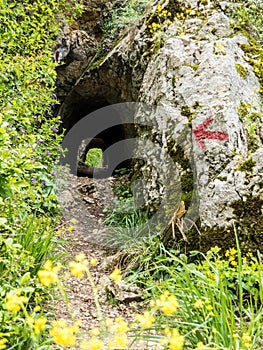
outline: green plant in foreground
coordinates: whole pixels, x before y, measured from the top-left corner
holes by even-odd
[[[100,287],[95,285],[91,273],[91,268],[97,264],[96,259],[87,259],[83,253],[78,254],[73,261],[69,262],[70,274],[78,278],[82,278],[86,276],[92,288],[100,326],[88,332],[80,332],[79,327],[81,320],[72,319],[70,324],[63,319],[49,321],[45,314],[41,305],[40,299],[30,306],[30,297],[32,290],[28,289],[29,278],[26,274],[14,290],[12,287],[2,300],[5,320],[9,320],[9,324],[19,322],[24,325],[24,338],[17,338],[5,331],[4,344],[7,348],[10,341],[18,341],[17,349],[23,349],[27,346],[34,346],[34,349],[51,348],[56,344],[62,347],[68,347],[78,345],[83,349],[136,349],[150,342],[162,349],[179,350],[186,349],[207,350],[224,349],[243,350],[252,348],[258,350],[262,348],[262,337],[261,326],[263,314],[262,304],[263,290],[262,282],[263,268],[260,254],[257,259],[249,254],[243,258],[237,242],[237,247],[228,249],[224,255],[220,256],[220,249],[216,247],[212,248],[207,254],[192,252],[192,258],[201,254],[202,260],[189,263],[187,256],[174,251],[166,251],[162,248],[163,254],[150,263],[148,270],[136,276],[137,282],[143,279],[147,289],[151,291],[151,298],[147,310],[136,315],[133,322],[128,323],[120,317],[113,319],[106,318],[101,311],[98,294]],[[38,272],[39,280],[43,288],[58,287],[68,307],[67,298],[63,286],[67,273],[60,264],[54,264],[48,260]],[[116,268],[109,277],[117,283],[123,283],[120,269]]]
[[[167,251],[161,244],[159,256],[149,258],[149,252],[140,258],[142,266],[137,265],[135,273],[128,278],[132,281],[143,284],[151,296],[158,295],[166,290],[175,295],[180,305],[176,319],[170,319],[168,326],[176,325],[180,333],[185,335],[185,345],[187,349],[257,349],[261,349],[263,342],[261,329],[260,325],[263,319],[263,310],[262,306],[263,296],[263,287],[262,283],[263,271],[262,256],[254,257],[250,254],[242,256],[237,240],[237,247],[228,249],[224,256],[220,256],[220,248],[214,247],[206,254],[193,251],[189,257],[176,251],[171,250]],[[195,256],[200,256],[202,260],[197,260]],[[160,316],[159,322],[162,322],[162,316]],[[192,262],[188,263],[190,257]]]
[[[79,326],[82,320],[72,320],[72,325],[70,325],[63,319],[52,321],[50,326],[48,320],[43,318],[35,320],[33,316],[27,315],[24,307],[28,302],[28,298],[21,296],[20,291],[15,291],[8,296],[6,304],[8,310],[11,314],[22,312],[31,327],[32,345],[38,346],[41,335],[45,335],[46,344],[56,344],[64,348],[78,345],[84,350],[115,349],[121,349],[125,348],[130,349],[135,348],[137,339],[143,339],[147,341],[151,339],[158,344],[164,349],[168,348],[171,350],[183,350],[184,338],[175,327],[169,328],[155,323],[154,313],[161,313],[166,317],[171,317],[176,313],[179,306],[177,298],[168,291],[165,291],[158,299],[152,302],[150,310],[135,316],[135,321],[129,324],[120,316],[113,319],[109,318],[105,318],[101,311],[98,295],[99,286],[95,286],[90,270],[97,263],[96,259],[87,260],[84,254],[81,253],[76,256],[74,261],[69,262],[70,273],[77,278],[87,277],[92,289],[100,327],[94,328],[89,332],[79,332]],[[63,297],[65,298],[62,282],[66,275],[58,274],[61,270],[61,264],[53,265],[51,261],[47,261],[38,273],[41,284],[47,287],[58,285]],[[110,277],[115,283],[121,283],[121,274],[119,269],[115,268]],[[156,328],[159,333],[152,336],[148,331]]]
[[[51,349],[50,341],[46,342],[45,337],[41,331],[44,327],[46,319],[51,315],[38,306],[53,298],[39,282],[36,275],[40,267],[48,257],[55,261],[59,254],[54,252],[54,247],[59,240],[54,234],[57,222],[54,216],[58,211],[55,182],[56,170],[55,166],[60,150],[62,136],[59,131],[60,118],[52,118],[52,107],[55,103],[54,94],[56,76],[52,48],[59,29],[58,17],[67,12],[68,4],[60,0],[36,1],[11,1],[1,0],[0,5],[0,54],[1,58],[0,69],[0,234],[0,349],[27,350],[31,348]],[[74,9],[70,6],[72,13]]]

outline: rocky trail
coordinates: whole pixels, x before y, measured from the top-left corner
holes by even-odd
[[[102,210],[106,207],[111,207],[112,202],[109,198],[107,191],[111,189],[114,179],[112,178],[100,180],[96,186],[97,191],[95,190],[94,185],[95,180],[87,178],[77,178],[72,175],[67,175],[67,180],[65,185],[61,191],[60,199],[63,209],[63,216],[66,221],[73,219],[78,220],[72,231],[68,233],[66,237],[67,243],[64,248],[67,252],[66,257],[67,261],[72,261],[77,254],[84,253],[87,259],[97,258],[97,265],[91,267],[91,272],[93,280],[98,292],[101,310],[105,318],[114,318],[121,316],[125,321],[130,322],[134,319],[135,314],[140,313],[146,308],[145,300],[143,302],[142,293],[136,288],[122,284],[118,285],[108,278],[110,274],[119,263],[121,253],[117,253],[103,247],[96,241],[99,234],[98,222],[101,222],[105,215]],[[66,286],[68,298],[69,308],[75,319],[81,320],[81,324],[80,329],[85,333],[99,325],[93,292],[87,277],[79,278],[70,276],[66,282]],[[72,322],[65,303],[58,299],[55,306],[55,311],[56,317],[65,319],[70,323]],[[80,349],[76,346],[74,349]]]

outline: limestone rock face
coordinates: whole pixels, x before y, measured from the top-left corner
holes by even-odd
[[[176,2],[179,13],[187,13],[182,20],[179,16],[169,23],[163,32],[149,30],[150,19],[154,17],[158,1],[155,1],[151,10],[98,65],[85,71],[67,96],[61,108],[61,113],[66,125],[71,125],[81,117],[90,111],[108,104],[131,101],[140,103],[134,121],[138,124],[139,136],[158,144],[160,151],[156,152],[151,145],[143,144],[143,150],[148,161],[141,169],[144,179],[144,189],[146,202],[154,202],[169,188],[167,210],[172,215],[178,208],[180,201],[184,201],[187,211],[181,229],[186,233],[198,223],[203,231],[217,230],[218,240],[222,239],[219,233],[237,223],[245,233],[250,234],[251,230],[262,232],[263,198],[263,126],[261,85],[243,47],[253,47],[249,37],[235,32],[231,28],[229,19],[220,8],[214,7],[209,3],[192,0]],[[172,2],[166,1],[161,5],[169,10]],[[174,165],[172,169],[166,161],[165,153]],[[79,61],[88,54],[85,48]],[[141,152],[139,142],[135,155]],[[178,190],[179,195],[175,200],[173,194]],[[144,123],[152,128],[140,128]],[[76,105],[84,107],[76,109]]]
[[[90,36],[84,30],[76,30],[70,31],[67,23],[63,23],[61,32],[57,39],[55,48],[54,49],[54,58],[56,62],[65,62],[57,67],[57,96],[62,102],[66,95],[67,96],[95,54],[96,39]]]
[[[206,24],[201,27],[199,21],[191,21],[184,35],[176,37],[176,26],[171,26],[168,33],[169,38],[156,56],[149,64],[145,73],[141,89],[140,100],[149,104],[154,104],[158,103],[164,106],[168,105],[174,107],[176,118],[184,124],[189,123],[183,112],[184,107],[189,109],[189,116],[192,116],[189,128],[193,131],[192,138],[186,148],[191,149],[191,160],[195,163],[196,175],[196,184],[200,201],[199,213],[202,224],[211,227],[229,225],[236,219],[231,204],[236,201],[245,201],[248,195],[248,181],[251,187],[255,186],[258,182],[259,169],[262,165],[263,159],[259,160],[259,164],[249,170],[249,180],[246,172],[239,170],[239,165],[250,156],[253,160],[257,153],[249,152],[247,138],[244,123],[238,111],[242,103],[253,105],[256,111],[260,111],[260,97],[258,93],[260,86],[251,66],[244,59],[244,53],[238,44],[247,43],[247,39],[241,35],[230,37],[229,19],[223,14],[216,12],[211,14]],[[206,130],[203,131],[204,137],[199,140],[195,139],[194,129],[209,118],[213,121],[206,129],[227,135],[226,140],[206,139]],[[241,77],[237,69],[237,65],[243,66],[246,71],[246,77]],[[155,115],[156,124],[164,123],[162,119]],[[257,195],[263,197],[262,185]],[[211,34],[206,36],[207,31]]]

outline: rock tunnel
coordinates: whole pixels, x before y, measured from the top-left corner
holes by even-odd
[[[84,176],[98,178],[104,178],[113,175],[115,170],[126,167],[130,167],[134,146],[134,140],[136,137],[136,132],[133,120],[134,107],[130,108],[126,103],[114,104],[110,104],[105,98],[95,97],[91,99],[81,98],[71,98],[65,101],[61,110],[62,122],[62,126],[65,131],[65,138],[62,146],[68,150],[64,163],[70,165],[71,172],[79,176]],[[95,167],[85,162],[88,151],[95,148],[101,149],[103,153],[103,167]],[[128,147],[125,142],[121,143],[129,138]],[[127,112],[129,116],[127,121]]]

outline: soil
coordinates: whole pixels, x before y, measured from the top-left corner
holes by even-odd
[[[121,253],[114,252],[108,247],[103,247],[100,243],[99,237],[102,221],[105,216],[104,209],[112,207],[112,198],[110,194],[114,180],[113,178],[104,179],[98,181],[87,178],[78,178],[68,173],[64,175],[64,182],[60,192],[60,201],[63,211],[64,220],[69,223],[73,219],[77,220],[74,229],[66,234],[66,238],[67,244],[63,247],[66,251],[66,259],[71,262],[77,254],[84,253],[87,259],[96,258],[98,262],[96,266],[91,266],[91,274],[94,282],[99,291],[99,296],[100,304],[103,315],[107,318],[115,318],[120,315],[127,322],[134,320],[135,314],[141,313],[147,308],[147,304],[143,298],[143,293],[133,286],[129,289],[126,284],[118,286],[114,291],[114,282],[110,280],[108,276],[119,264]],[[94,299],[93,291],[86,277],[82,278],[70,277],[66,280],[66,286],[69,304],[69,308],[74,315],[75,319],[79,319],[82,323],[80,327],[81,331],[86,332],[99,325]],[[72,324],[71,318],[64,302],[60,299],[56,303],[55,309],[56,319],[63,318]],[[131,349],[148,349],[152,347],[141,343]],[[80,349],[76,346],[74,349]]]

